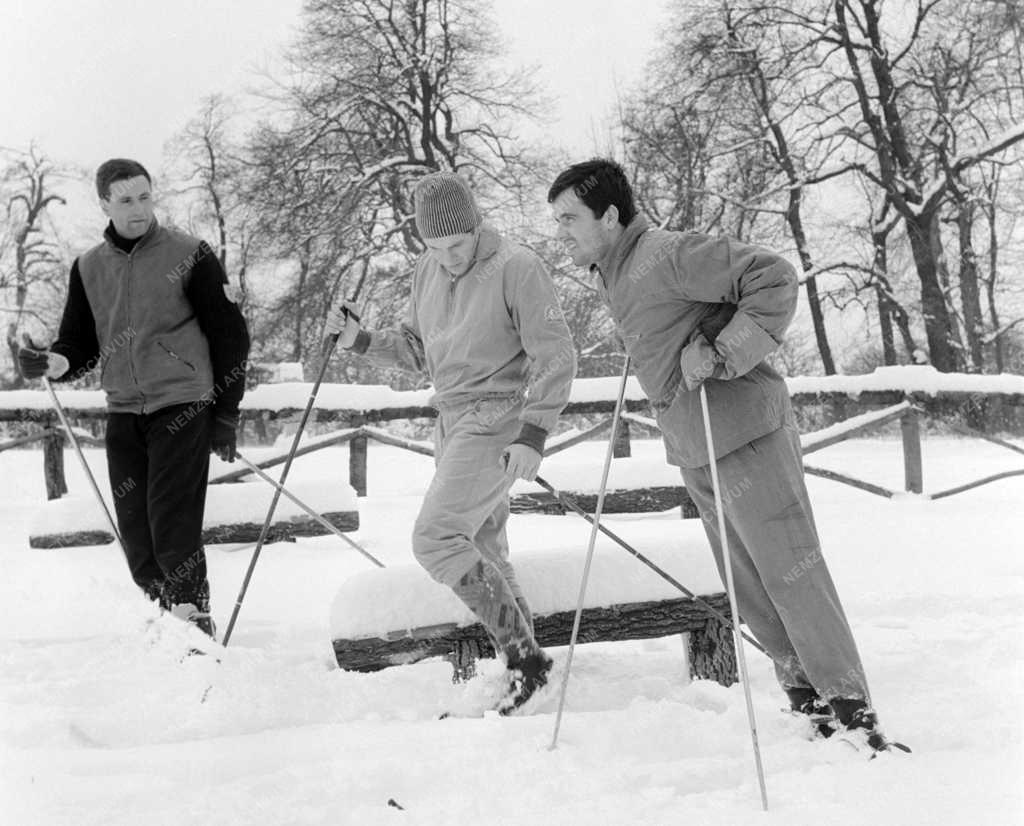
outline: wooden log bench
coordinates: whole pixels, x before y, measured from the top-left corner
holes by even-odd
[[[433,581],[417,564],[364,571],[345,581],[335,599],[331,616],[332,643],[338,665],[345,670],[370,672],[438,656],[452,663],[455,682],[472,677],[477,659],[495,656],[484,628],[448,588]],[[606,548],[595,554],[578,639],[579,643],[635,640],[685,635],[690,676],[729,685],[737,680],[734,644],[730,629],[702,605],[688,598],[626,553]],[[536,636],[541,646],[565,646],[570,640],[584,555],[583,551],[521,553],[513,558],[519,581],[533,609]],[[728,600],[713,569],[710,552],[698,541],[689,543],[689,553],[681,555],[676,551],[650,554],[655,561],[723,614],[729,616]],[[695,549],[704,557],[696,566],[685,564],[695,559]]]
[[[251,482],[208,487],[202,541],[207,544],[257,542],[274,491],[266,482]],[[36,511],[29,529],[29,547],[49,549],[114,543],[114,537],[98,504],[92,496],[74,496],[49,501]],[[357,499],[351,487],[343,483],[297,482],[288,484],[288,489],[339,530],[346,532],[358,530],[359,522]],[[267,542],[291,541],[296,538],[325,535],[331,532],[283,495],[278,502],[268,534]],[[108,507],[113,514],[113,506],[108,498]]]
[[[682,518],[700,518],[697,509],[683,485],[678,468],[665,464],[653,465],[648,458],[626,455],[612,461],[603,510],[607,514],[662,512],[680,508]],[[561,493],[575,501],[585,512],[595,512],[598,495],[596,480],[600,474],[582,460],[576,463],[561,459],[553,463],[549,458],[541,468],[541,475]],[[532,483],[519,481],[512,487],[510,498],[510,512],[564,515],[569,511],[551,493]],[[576,444],[600,429],[596,427],[579,434],[566,434],[555,439],[545,455],[550,456]],[[579,480],[593,478],[593,487],[580,487]],[[559,483],[563,478],[569,483],[563,486]]]
[[[631,488],[610,488],[606,491],[603,512],[608,514],[661,512],[680,508],[682,518],[699,518],[699,512],[683,485],[652,486]],[[512,513],[534,513],[554,515],[565,515],[568,511],[555,496],[546,491],[532,492],[516,493],[510,497],[510,509]],[[595,513],[598,493],[594,491],[559,490],[566,496],[572,499],[587,513]]]

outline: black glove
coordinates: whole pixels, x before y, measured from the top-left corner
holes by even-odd
[[[215,415],[211,443],[211,452],[216,454],[220,459],[233,464],[237,454],[236,448],[237,444],[236,435],[236,430],[238,422],[238,414],[232,415],[220,413]]]
[[[23,346],[19,347],[17,356],[19,368],[23,377],[27,379],[36,379],[45,375],[49,366],[49,351],[34,344],[26,333],[23,337]]]
[[[737,305],[727,303],[716,306],[711,313],[699,322],[698,328],[709,344],[714,344],[718,336],[733,318],[737,309]]]

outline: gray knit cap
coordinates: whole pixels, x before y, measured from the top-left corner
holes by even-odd
[[[434,238],[472,232],[480,225],[481,219],[472,194],[467,184],[459,175],[449,172],[437,172],[425,176],[418,182],[414,191],[414,202],[416,226],[422,238]]]

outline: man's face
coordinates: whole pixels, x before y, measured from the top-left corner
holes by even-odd
[[[601,218],[595,217],[591,209],[584,204],[573,190],[570,188],[563,191],[551,204],[553,216],[558,226],[556,238],[561,241],[566,252],[577,266],[588,267],[599,260],[610,247],[615,239],[615,229],[617,225],[617,210],[610,206]]]
[[[115,181],[110,186],[109,197],[100,201],[101,209],[111,220],[117,233],[124,238],[133,239],[141,237],[148,229],[153,219],[153,203],[150,183],[145,176],[141,175],[132,178]]]
[[[431,256],[445,269],[453,276],[459,276],[469,270],[473,262],[477,242],[478,232],[423,239]]]

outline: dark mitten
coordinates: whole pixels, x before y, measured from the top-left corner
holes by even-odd
[[[49,356],[47,352],[23,347],[18,350],[18,362],[20,371],[23,377],[27,379],[36,379],[45,375],[48,369],[49,363]]]
[[[224,461],[231,463],[235,460],[237,453],[236,429],[238,422],[237,414],[233,415],[218,413],[215,417],[211,442],[211,451]]]
[[[28,334],[23,334],[23,345],[18,350],[17,354],[19,369],[23,377],[27,379],[36,379],[45,375],[49,366],[49,353],[47,349],[34,344]]]
[[[726,303],[717,306],[713,312],[699,322],[698,328],[709,344],[714,344],[719,335],[732,319],[737,309],[737,305]]]

